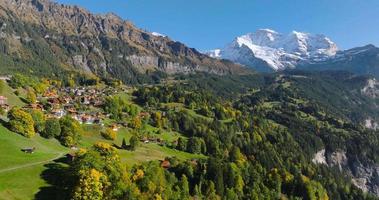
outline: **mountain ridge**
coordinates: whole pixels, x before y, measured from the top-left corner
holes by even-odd
[[[17,62],[19,58],[23,59],[26,56],[16,56],[27,54],[35,58],[34,54],[47,54],[43,57],[51,57],[54,61],[44,61],[46,65],[73,70],[78,70],[101,76],[109,75],[127,82],[137,74],[151,74],[151,72],[161,72],[169,74],[182,73],[205,72],[219,74],[247,73],[248,71],[241,66],[228,61],[214,59],[202,54],[195,49],[166,37],[162,37],[142,30],[134,26],[130,21],[126,21],[114,14],[97,15],[77,6],[66,5],[47,0],[0,0],[1,4],[0,8],[1,46],[5,46],[2,52],[10,57],[8,62],[15,62],[14,66],[23,65],[28,61]],[[40,49],[31,49],[37,46]],[[45,52],[37,52],[43,49]],[[40,70],[35,67],[34,71]]]

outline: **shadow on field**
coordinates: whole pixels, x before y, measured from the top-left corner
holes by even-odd
[[[70,176],[67,164],[67,160],[65,158],[61,158],[53,161],[55,162],[44,165],[47,169],[42,172],[41,177],[50,185],[45,187],[40,188],[40,190],[35,196],[35,200],[62,200],[69,199],[70,190],[72,183],[70,183]]]

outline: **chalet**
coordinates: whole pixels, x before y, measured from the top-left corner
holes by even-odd
[[[161,162],[161,167],[167,169],[169,169],[171,167],[171,163],[166,159],[162,161]]]
[[[118,125],[117,124],[113,124],[109,127],[114,131],[118,131],[119,129]]]
[[[1,104],[0,107],[1,108],[6,112],[8,112],[10,110],[10,106],[7,104]]]
[[[80,115],[76,114],[72,114],[71,117],[76,120],[81,124],[82,124],[81,118]]]
[[[62,97],[62,102],[66,104],[68,104],[72,103],[72,98],[69,96],[66,96]]]
[[[89,105],[91,102],[89,97],[88,96],[84,96],[81,100],[81,104],[82,103],[85,105]]]
[[[176,140],[172,142],[172,146],[176,147],[178,144],[178,140]]]
[[[100,120],[93,116],[88,114],[83,114],[81,117],[81,121],[86,124],[93,124],[97,122],[101,123],[100,122]]]
[[[69,153],[65,155],[67,156],[66,157],[69,162],[73,162],[75,160],[76,156],[76,154],[74,153]]]
[[[7,104],[7,99],[8,101],[7,97],[3,96],[0,96],[0,105],[4,105]]]
[[[57,118],[61,118],[66,115],[66,111],[62,109],[55,109],[51,111],[51,114],[53,114],[53,116]]]
[[[69,114],[73,115],[78,113],[76,109],[72,107],[66,107],[65,105],[65,109]]]
[[[29,104],[25,106],[24,107],[24,108],[29,109],[38,110],[42,110],[40,111],[44,110],[43,106],[40,104]]]
[[[59,96],[55,93],[57,92],[51,91],[46,91],[43,95],[43,97],[50,98],[56,98]]]
[[[88,92],[90,94],[96,94],[98,92],[94,89],[89,89]]]
[[[196,159],[192,159],[191,162],[192,167],[193,166],[197,166],[198,165],[198,161]]]
[[[82,96],[85,92],[85,90],[83,89],[76,89],[78,90],[74,90],[76,91],[74,92],[76,96]]]
[[[7,75],[9,76],[0,76],[0,80],[4,81],[8,81],[13,77],[11,76]]]
[[[60,102],[59,98],[49,98],[48,101],[50,104],[60,104]]]
[[[149,117],[150,114],[147,112],[140,112],[139,115],[139,117],[143,118],[148,117]]]
[[[102,100],[96,99],[91,102],[95,107],[100,107],[104,105],[104,102]]]
[[[146,137],[144,137],[140,139],[140,142],[147,143],[149,143],[150,142],[148,138]]]
[[[21,149],[21,151],[27,153],[31,154],[35,152],[36,148],[34,147],[30,148],[25,148]]]

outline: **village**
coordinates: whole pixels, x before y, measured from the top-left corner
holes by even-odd
[[[124,120],[122,121],[112,120],[109,113],[105,112],[104,107],[105,99],[114,95],[130,93],[133,89],[132,87],[124,86],[115,87],[105,86],[100,87],[96,86],[66,87],[59,88],[55,86],[51,86],[42,94],[38,94],[36,101],[33,103],[25,102],[21,109],[30,110],[38,110],[43,112],[47,118],[51,118],[60,119],[65,116],[70,116],[84,126],[89,126],[94,125],[99,126],[103,129],[109,128],[116,132],[120,130],[120,128],[127,128],[129,124]],[[168,142],[152,133],[156,133],[157,130],[153,131],[144,131],[142,135],[139,137],[139,141],[144,144],[151,143],[158,144],[162,146],[175,147],[179,141],[176,140]],[[0,108],[6,113],[12,108],[7,97],[5,96],[0,96]],[[141,119],[148,119],[151,115],[147,112],[139,112],[137,117]],[[36,149],[29,147],[21,151],[32,153]],[[75,151],[78,147],[70,147]],[[9,81],[9,78],[4,78],[4,81]]]

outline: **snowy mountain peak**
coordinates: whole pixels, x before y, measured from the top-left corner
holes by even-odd
[[[325,36],[321,34],[313,34],[295,31],[288,34],[282,34],[270,29],[260,29],[254,32],[246,34],[238,37],[232,42],[221,49],[214,51],[209,51],[208,55],[212,57],[228,59],[245,65],[261,68],[263,64],[275,70],[282,70],[288,68],[293,68],[300,62],[309,62],[322,60],[335,55],[338,49],[335,43]]]

